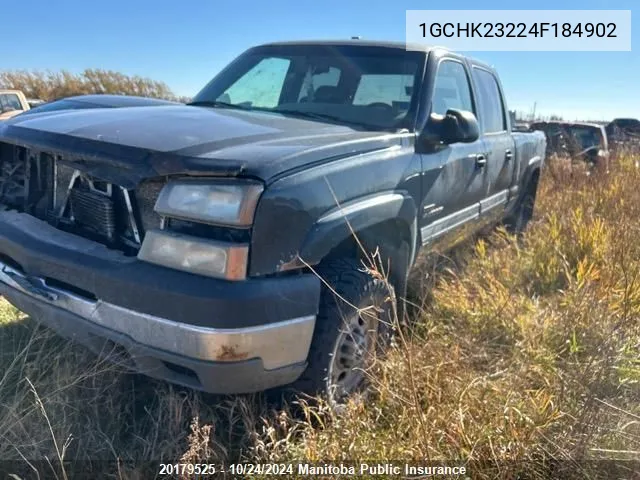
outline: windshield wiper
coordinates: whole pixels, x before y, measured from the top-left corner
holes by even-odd
[[[364,122],[360,122],[351,120],[347,120],[341,117],[324,113],[312,112],[308,112],[292,109],[269,109],[270,112],[294,115],[306,118],[320,120],[327,120],[339,123],[353,125],[376,130],[382,130],[385,128]]]
[[[238,109],[245,110],[251,110],[251,107],[219,101],[197,101],[191,102],[185,105],[194,106],[217,107]]]

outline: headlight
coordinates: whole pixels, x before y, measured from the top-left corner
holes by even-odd
[[[177,181],[168,183],[160,193],[155,206],[155,211],[161,215],[192,220],[205,223],[242,227],[249,227],[252,223],[254,214],[258,199],[263,189],[261,185],[256,183],[218,184],[213,181]]]
[[[248,249],[247,245],[228,244],[185,235],[167,231],[152,230],[147,232],[138,255],[140,260],[180,270],[202,275],[230,280],[243,280],[246,276]]]

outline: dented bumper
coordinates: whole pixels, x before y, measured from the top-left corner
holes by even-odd
[[[192,292],[194,304],[210,303],[209,320],[199,318],[198,323],[188,323],[155,313],[170,299],[176,301],[176,294],[180,295],[178,308],[166,308],[170,312],[179,310],[183,318],[189,318],[191,303],[182,278],[198,282],[198,276],[189,274],[185,277],[162,267],[155,267],[147,282],[136,289],[135,283],[122,283],[118,279],[123,270],[135,271],[136,264],[145,269],[150,267],[136,260],[111,258],[113,254],[103,250],[98,244],[58,231],[52,232],[47,224],[23,215],[0,212],[0,292],[11,303],[40,322],[104,355],[120,362],[123,354],[128,365],[142,373],[213,393],[237,393],[258,391],[292,382],[303,372],[315,324],[318,288],[307,278],[294,279],[299,284],[306,284],[305,294],[301,294],[292,285],[290,293],[282,290],[288,285],[279,279],[264,279],[258,282],[225,282],[218,280],[219,288]],[[110,276],[121,289],[123,302],[107,300],[96,294],[101,276]],[[142,305],[154,303],[153,298],[165,297],[155,303],[154,312],[142,311],[123,305],[136,296]],[[88,255],[101,266],[93,265],[91,280],[80,281],[83,275],[74,273],[76,267],[87,276]],[[264,321],[242,316],[254,315],[259,306],[258,299],[264,300]],[[142,297],[150,290],[154,295],[145,301]],[[235,319],[235,326],[231,325],[225,314]],[[211,285],[211,279],[203,279],[204,286]],[[232,294],[225,287],[228,283],[233,290]],[[242,286],[247,289],[243,299]]]

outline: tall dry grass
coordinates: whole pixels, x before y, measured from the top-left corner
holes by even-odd
[[[131,76],[116,71],[100,69],[86,69],[79,73],[74,73],[64,70],[56,72],[50,71],[28,71],[24,70],[8,71],[0,71],[0,88],[21,90],[27,97],[49,101],[76,95],[100,94],[136,95],[138,96],[177,100],[176,96],[165,83],[148,78],[135,75]]]
[[[137,376],[97,360],[81,348],[68,345],[5,305],[0,322],[0,459],[12,459],[22,475],[33,475],[33,468],[41,470],[41,478],[54,471],[73,479],[77,469],[107,470],[115,478],[145,478],[161,462],[323,462],[372,461],[464,463],[470,478],[533,479],[633,478],[631,469],[640,465],[640,169],[631,154],[615,162],[610,171],[591,174],[556,162],[543,173],[534,220],[525,236],[519,240],[500,231],[462,246],[437,271],[424,269],[416,277],[433,285],[420,293],[411,326],[401,329],[392,350],[370,372],[374,393],[366,402],[355,400],[337,417],[321,402],[284,406],[277,394],[227,397],[205,395]]]

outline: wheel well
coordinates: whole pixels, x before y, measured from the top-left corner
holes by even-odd
[[[343,257],[356,258],[364,261],[368,265],[367,258],[371,259],[372,254],[379,250],[381,260],[384,268],[390,267],[395,275],[405,275],[408,265],[394,265],[394,257],[398,259],[398,254],[405,243],[411,249],[411,235],[410,227],[400,219],[390,219],[353,233],[330,251],[322,261]]]

